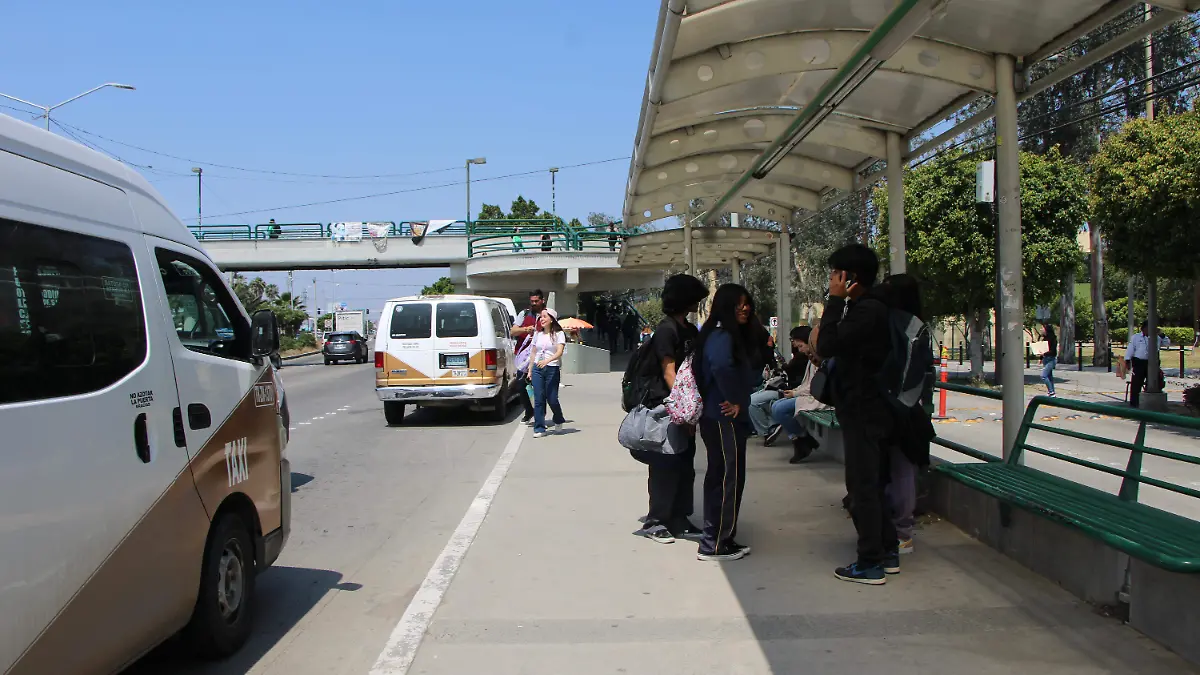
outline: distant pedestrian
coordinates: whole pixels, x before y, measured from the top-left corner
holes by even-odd
[[[1151,344],[1148,334],[1148,323],[1143,321],[1140,327],[1140,332],[1130,337],[1125,356],[1128,371],[1132,370],[1132,377],[1130,389],[1130,406],[1138,409],[1140,402],[1140,393],[1145,386],[1149,376],[1148,369]],[[1170,346],[1170,340],[1160,333],[1157,341],[1159,349]]]
[[[1049,323],[1042,323],[1043,335],[1043,340],[1047,341],[1048,345],[1048,350],[1041,356],[1042,366],[1041,378],[1047,387],[1048,395],[1052,397],[1055,396],[1055,390],[1053,378],[1054,370],[1057,364],[1058,342],[1057,337],[1053,328]]]
[[[619,241],[616,225],[611,223],[610,222],[607,229],[609,233],[608,239],[609,241],[610,251],[615,252]]]
[[[566,339],[565,334],[558,322],[557,312],[552,309],[543,309],[539,317],[537,329],[533,335],[533,353],[529,366],[528,377],[534,392],[534,438],[540,438],[546,435],[547,429],[545,417],[545,409],[548,404],[553,414],[554,431],[559,434],[565,421],[559,401],[559,389],[561,374],[561,359],[565,350]]]
[[[514,347],[515,362],[517,373],[516,385],[524,410],[523,424],[532,425],[534,418],[534,408],[525,386],[531,382],[528,377],[529,365],[532,359],[532,339],[540,314],[546,307],[546,295],[540,288],[529,293],[529,306],[517,315],[510,333],[515,342]]]

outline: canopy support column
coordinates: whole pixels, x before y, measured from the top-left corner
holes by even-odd
[[[999,208],[999,261],[1002,306],[998,308],[1001,325],[1001,360],[998,380],[1003,390],[1003,451],[1006,458],[1014,451],[1024,411],[1023,311],[1022,238],[1017,111],[1014,72],[1014,57],[998,53],[995,58],[997,91],[996,100],[996,173]]]
[[[900,134],[888,131],[886,140],[887,162],[886,170],[889,214],[889,258],[891,275],[906,272],[906,251],[904,205],[903,170],[904,166],[902,148],[902,140]]]
[[[780,221],[780,234],[777,252],[777,314],[781,331],[785,333],[791,329],[791,289],[790,285],[792,262],[789,230],[791,217],[789,213],[786,220]]]

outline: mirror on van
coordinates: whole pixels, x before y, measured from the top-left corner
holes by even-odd
[[[263,309],[255,312],[251,318],[251,354],[256,357],[266,357],[278,352],[279,346],[279,336],[277,318],[271,310]]]

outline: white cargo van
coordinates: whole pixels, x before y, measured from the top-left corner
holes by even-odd
[[[253,617],[255,577],[281,553],[290,529],[290,467],[286,458],[287,404],[270,358],[279,349],[275,317],[268,311],[248,317],[198,243],[148,183],[121,163],[28,124],[0,115],[0,523],[0,674],[112,674],[180,630],[202,653],[228,655],[246,641]]]
[[[503,300],[469,295],[437,295],[393,299],[386,303],[380,316],[375,345],[376,391],[384,405],[385,419],[391,425],[402,424],[406,404],[412,403],[420,407],[462,407],[491,411],[494,421],[506,420],[509,401],[518,394],[511,331],[513,318]]]

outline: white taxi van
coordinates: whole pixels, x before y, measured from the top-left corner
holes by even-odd
[[[202,654],[221,657],[238,649],[248,636],[254,611],[255,577],[279,556],[290,530],[290,467],[286,458],[287,406],[270,357],[279,349],[275,317],[268,311],[248,317],[196,240],[146,181],[122,164],[34,126],[0,115],[0,674],[112,674],[179,631]]]
[[[509,401],[519,393],[515,384],[517,374],[513,352],[511,301],[470,295],[436,295],[393,299],[386,303],[380,316],[375,345],[376,391],[383,404],[387,424],[402,425],[406,404],[412,403],[420,407],[461,407],[490,411],[493,421],[506,420]]]

